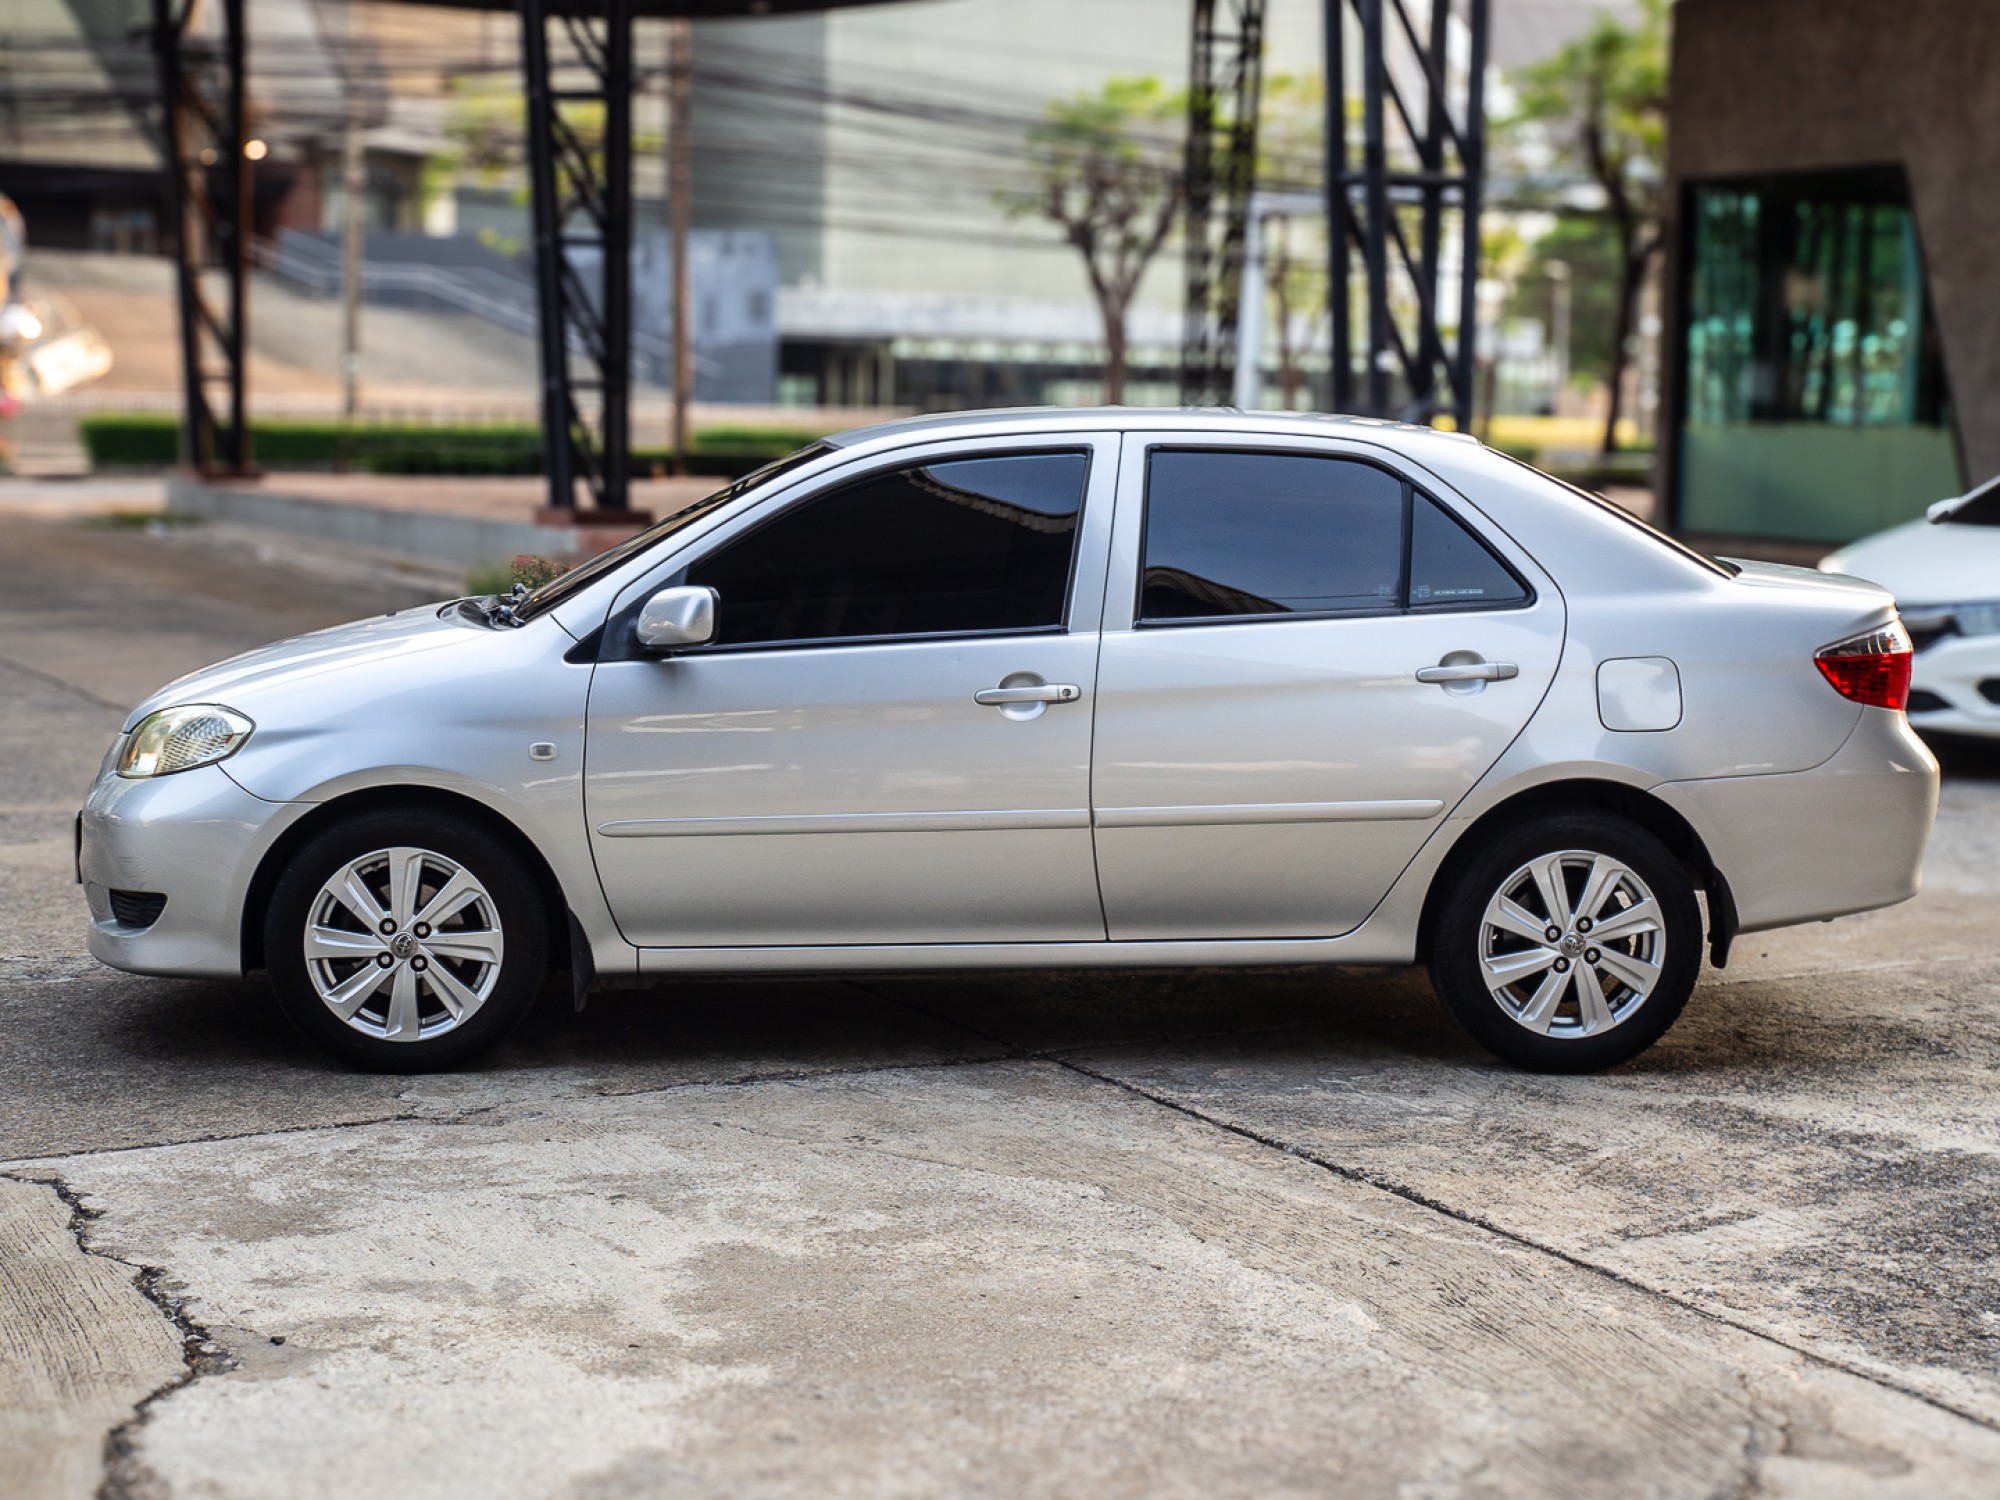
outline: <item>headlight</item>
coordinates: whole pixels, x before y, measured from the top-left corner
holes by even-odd
[[[248,718],[224,706],[194,703],[152,713],[135,728],[127,740],[117,768],[120,777],[145,778],[169,774],[219,761],[237,751],[255,727]]]

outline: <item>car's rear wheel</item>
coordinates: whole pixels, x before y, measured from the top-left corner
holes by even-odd
[[[451,1067],[496,1041],[526,1014],[545,976],[548,921],[533,879],[514,852],[479,828],[414,809],[366,814],[320,834],[301,849],[280,876],[268,912],[264,955],[283,1013],[302,1034],[353,1066],[376,1071],[415,1072]]]
[[[1505,830],[1472,857],[1444,898],[1431,933],[1430,967],[1435,988],[1458,1023],[1489,1051],[1518,1066],[1546,1072],[1587,1072],[1627,1061],[1658,1039],[1679,1016],[1698,978],[1702,927],[1693,883],[1683,865],[1651,833],[1618,816],[1576,812],[1545,818]]]

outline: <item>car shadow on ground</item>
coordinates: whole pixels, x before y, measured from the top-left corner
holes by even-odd
[[[291,1032],[262,982],[165,981],[84,968],[38,997],[24,990],[0,1015],[9,1043],[0,1060],[0,1159],[383,1118],[513,1099],[542,1101],[831,1074],[1049,1058],[1120,1077],[1232,1077],[1278,1092],[1325,1082],[1393,1094],[1533,1081],[1491,1058],[1457,1030],[1418,969],[1017,973],[804,980],[694,981],[596,992],[576,1015],[565,976],[555,974],[519,1031],[454,1075],[372,1075],[348,1071]],[[1865,1089],[1955,1065],[1934,1025],[1884,999],[1882,975],[1857,973],[1806,986],[1781,980],[1705,981],[1668,1037],[1634,1061],[1574,1088],[1708,1094],[1718,1087]],[[1830,985],[1853,990],[1832,1006]]]
[[[1924,739],[1938,759],[1945,779],[1990,782],[2000,782],[2000,741],[1965,737],[1924,735]]]

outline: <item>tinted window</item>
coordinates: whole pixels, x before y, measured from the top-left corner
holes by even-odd
[[[1398,478],[1372,466],[1338,459],[1293,455],[1162,451],[1151,455],[1149,472],[1140,618],[1162,619],[1390,609],[1400,607],[1404,488]]]
[[[1521,603],[1527,596],[1524,587],[1493,553],[1448,512],[1424,495],[1414,495],[1411,522],[1410,607],[1462,605],[1496,605]]]
[[[718,645],[1051,627],[1061,625],[1087,466],[1086,455],[1077,453],[968,459],[877,474],[804,502],[690,567],[686,582],[714,587],[720,596]]]

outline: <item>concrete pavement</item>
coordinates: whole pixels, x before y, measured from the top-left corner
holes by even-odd
[[[749,1494],[1986,1495],[2000,1483],[2000,1301],[1994,1267],[2000,1004],[2000,756],[1955,760],[1922,898],[1894,911],[1745,940],[1660,1047],[1613,1075],[1555,1080],[1506,1072],[1458,1036],[1416,975],[1005,976],[859,983],[710,984],[598,995],[579,1018],[553,993],[512,1041],[472,1072],[399,1080],[340,1073],[288,1035],[256,984],[185,984],[112,974],[83,958],[67,822],[123,706],[175,673],[279,634],[410,601],[407,590],[249,565],[211,540],[16,518],[0,511],[0,911],[0,1470],[26,1495],[358,1496]]]

